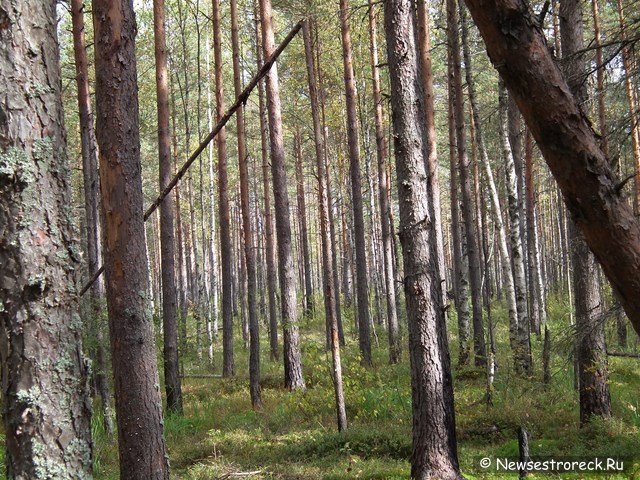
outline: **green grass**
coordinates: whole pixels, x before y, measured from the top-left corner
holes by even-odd
[[[185,379],[183,386],[185,415],[166,418],[165,425],[173,478],[196,479],[215,479],[234,472],[261,472],[244,478],[312,479],[399,479],[408,477],[411,446],[411,413],[410,378],[406,350],[401,365],[388,366],[386,340],[382,327],[377,328],[380,346],[374,349],[374,369],[367,370],[359,365],[357,342],[353,335],[353,311],[346,311],[347,345],[343,352],[344,383],[349,429],[344,435],[336,431],[329,357],[324,349],[323,319],[320,314],[301,321],[304,373],[308,388],[306,392],[289,393],[282,387],[282,366],[268,359],[268,339],[263,335],[262,376],[264,411],[253,412],[250,405],[246,365],[248,356],[238,328],[235,348],[237,377],[233,379]],[[483,403],[485,389],[483,372],[469,367],[455,369],[457,340],[454,317],[450,319],[451,330],[450,339],[454,369],[457,430],[461,468],[467,478],[510,478],[505,475],[483,473],[477,466],[478,459],[487,456],[517,456],[517,428],[522,425],[531,432],[531,455],[574,457],[610,456],[640,458],[640,416],[637,392],[640,385],[640,363],[633,359],[611,358],[611,390],[614,418],[609,421],[597,421],[587,428],[579,429],[577,392],[573,389],[572,366],[566,351],[571,342],[567,332],[568,306],[554,298],[549,305],[549,324],[554,336],[552,385],[542,385],[541,358],[542,340],[532,338],[535,371],[532,378],[524,379],[514,374],[509,350],[505,308],[497,304],[493,310],[498,346],[498,364],[492,408]],[[105,437],[99,417],[94,422],[96,478],[101,479],[117,478],[117,448],[114,441]],[[213,371],[190,351],[184,365],[189,373],[220,372],[222,346],[218,342]],[[561,478],[590,478],[575,473]],[[610,478],[637,478],[629,474]]]

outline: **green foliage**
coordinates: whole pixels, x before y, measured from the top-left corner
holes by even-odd
[[[324,347],[324,319],[320,311],[301,321],[304,372],[308,387],[307,391],[290,393],[283,387],[281,364],[270,361],[264,347],[262,361],[263,411],[256,412],[251,409],[246,368],[249,354],[244,347],[238,321],[235,346],[237,379],[184,379],[185,416],[167,416],[165,427],[174,478],[211,479],[237,472],[258,472],[244,478],[313,479],[399,479],[408,477],[411,448],[411,394],[407,352],[399,365],[388,365],[385,333],[378,330],[380,348],[374,348],[374,369],[361,367],[352,319],[352,309],[345,309],[346,348],[342,351],[345,394],[349,426],[345,433],[337,433],[329,356]],[[492,408],[484,404],[485,382],[483,372],[472,367],[454,368],[457,429],[461,467],[466,478],[505,478],[479,472],[475,464],[480,457],[517,456],[517,429],[523,425],[531,434],[530,448],[533,456],[574,457],[605,456],[631,458],[640,450],[640,417],[636,393],[640,380],[636,359],[615,359],[611,360],[611,388],[614,418],[607,421],[597,420],[583,429],[579,428],[577,395],[572,386],[572,369],[566,353],[557,347],[553,350],[552,383],[546,387],[541,380],[541,339],[532,338],[535,369],[531,378],[521,378],[514,373],[508,343],[507,313],[504,306],[497,302],[492,309],[497,345],[497,370]],[[95,474],[98,479],[117,479],[117,451],[115,442],[105,436],[101,418],[97,416],[93,420]],[[218,372],[221,364],[221,344],[216,342],[213,371],[204,360],[198,360],[191,338],[185,362],[185,372]],[[559,331],[567,322],[568,307],[562,296],[550,298],[549,325],[552,331]],[[453,333],[450,340],[453,366],[457,357],[457,345]],[[194,332],[195,319],[188,316],[189,332]],[[263,329],[263,345],[269,344]],[[453,314],[449,320],[452,327],[456,324]],[[562,478],[584,478],[579,474]]]

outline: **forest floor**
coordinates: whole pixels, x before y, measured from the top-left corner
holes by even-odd
[[[267,333],[262,336],[262,387],[264,410],[258,413],[251,409],[246,368],[248,355],[240,331],[236,330],[236,379],[185,379],[183,384],[185,415],[167,417],[165,426],[173,478],[196,479],[239,478],[316,479],[408,479],[411,447],[411,411],[410,378],[406,348],[401,365],[388,365],[386,337],[378,326],[379,347],[374,349],[375,368],[367,370],[359,365],[357,342],[353,335],[353,313],[347,309],[344,320],[347,331],[347,345],[343,352],[344,386],[349,427],[345,434],[339,434],[336,428],[329,356],[324,348],[324,321],[320,314],[301,322],[304,372],[308,390],[289,394],[282,386],[282,368],[280,362],[269,361]],[[613,420],[596,422],[580,430],[577,393],[573,387],[573,368],[567,354],[571,344],[568,323],[568,307],[555,300],[549,306],[549,325],[553,335],[552,379],[549,387],[542,384],[541,359],[542,341],[534,336],[532,340],[535,370],[531,378],[524,379],[514,375],[509,349],[505,310],[498,305],[493,310],[496,329],[498,367],[492,407],[485,406],[485,372],[471,367],[457,368],[457,338],[453,327],[450,340],[454,370],[456,416],[461,468],[466,478],[518,478],[514,475],[488,473],[479,467],[480,458],[518,457],[517,429],[523,425],[531,434],[530,447],[532,456],[565,459],[612,457],[640,460],[640,406],[637,393],[640,386],[640,359],[610,358],[610,381],[613,410]],[[95,444],[95,472],[98,479],[117,478],[117,443],[105,437],[99,417],[93,421]],[[215,369],[202,368],[194,355],[186,361],[185,368],[188,373],[220,373],[221,346],[216,346]],[[640,468],[636,465],[623,474],[606,478],[640,478]],[[630,350],[639,348],[633,332],[629,328]],[[560,478],[586,478],[583,474],[562,474]]]

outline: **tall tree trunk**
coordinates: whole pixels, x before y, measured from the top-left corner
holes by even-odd
[[[418,48],[421,71],[421,76],[425,105],[425,121],[428,155],[426,159],[427,181],[429,185],[428,191],[431,197],[430,202],[433,208],[434,220],[436,231],[436,243],[438,258],[438,265],[443,294],[443,305],[447,305],[446,284],[446,270],[444,256],[444,242],[442,229],[439,174],[438,164],[435,107],[435,98],[433,90],[433,77],[431,51],[429,2],[425,0],[417,0],[417,14]]]
[[[534,183],[533,164],[533,141],[529,131],[527,128],[525,140],[525,164],[524,168],[525,178],[525,208],[527,212],[526,216],[528,251],[528,256],[530,275],[530,285],[529,289],[530,293],[535,299],[532,303],[537,310],[537,314],[539,321],[538,326],[546,325],[546,305],[544,284],[542,278],[538,228],[538,219],[536,213],[536,195]],[[536,333],[541,335],[540,328]]]
[[[452,259],[452,288],[457,315],[459,347],[458,366],[468,365],[471,349],[470,339],[471,335],[471,318],[469,308],[470,301],[468,259],[463,233],[460,228],[460,220],[458,194],[458,178],[455,125],[454,106],[455,93],[453,87],[452,64],[450,60],[451,50],[447,52],[449,58],[448,67],[448,126],[450,177],[450,200]]]
[[[295,273],[292,250],[292,240],[286,170],[277,64],[275,62],[266,77],[267,111],[268,109],[271,157],[271,167],[273,179],[274,205],[275,212],[282,314],[284,353],[284,365],[285,387],[292,390],[306,388],[302,371],[295,278]],[[271,0],[260,0],[260,13],[262,29],[263,53],[265,58],[269,58],[275,49]]]
[[[637,112],[638,104],[637,92],[632,80],[633,68],[633,51],[623,42],[627,42],[627,29],[622,0],[617,0],[617,5],[620,33],[620,39],[623,44],[622,51],[623,68],[625,79],[625,90],[629,109],[631,136],[632,140],[632,148],[635,176],[634,210],[637,216],[640,214],[640,119]]]
[[[370,47],[375,124],[376,145],[377,149],[380,215],[384,278],[386,297],[389,350],[389,363],[394,364],[400,362],[401,350],[396,303],[396,291],[393,264],[393,247],[391,237],[390,214],[390,203],[387,193],[389,180],[387,176],[387,145],[383,122],[383,109],[380,85],[379,65],[377,46],[377,37],[376,14],[373,0],[369,0],[369,25]]]
[[[232,272],[233,252],[231,240],[231,223],[228,184],[226,136],[226,129],[222,128],[217,136],[218,158],[218,199],[219,214],[220,252],[222,267],[222,311],[223,333],[223,376],[230,377],[235,375],[233,346],[233,317]],[[225,107],[224,102],[224,87],[222,73],[222,46],[220,0],[212,0],[214,48],[214,76],[216,104],[216,122],[219,122],[224,114]]]
[[[356,106],[356,87],[353,66],[351,40],[349,22],[349,7],[348,0],[340,0],[340,20],[346,106],[347,120],[347,137],[349,153],[349,172],[352,194],[353,218],[356,261],[357,305],[357,312],[359,335],[359,345],[363,365],[372,365],[371,352],[370,327],[366,247],[360,166],[360,158]]]
[[[518,320],[515,289],[511,264],[511,257],[509,253],[506,230],[503,220],[499,196],[486,147],[484,142],[483,127],[477,102],[472,59],[468,38],[468,26],[465,11],[461,3],[461,36],[465,66],[465,73],[471,110],[475,129],[475,136],[491,200],[490,204],[498,237],[497,245],[501,260],[502,272],[502,283],[504,287],[509,319],[510,348],[515,349]],[[503,290],[499,286],[498,290]]]
[[[492,61],[505,81],[563,193],[565,202],[612,285],[619,295],[624,309],[637,332],[640,332],[640,297],[636,293],[640,288],[640,225],[621,193],[620,184],[598,144],[597,138],[586,116],[580,109],[560,71],[548,50],[545,39],[527,5],[523,0],[465,0],[483,37]]]
[[[260,127],[262,172],[264,204],[265,240],[265,255],[267,275],[269,322],[270,354],[272,360],[279,360],[277,313],[277,281],[276,258],[276,247],[274,243],[274,226],[271,209],[271,194],[269,177],[268,134],[269,136],[264,101],[264,87],[261,81],[258,86]],[[259,66],[262,62],[262,43],[259,28],[260,21],[256,7],[255,16],[256,56]]]
[[[256,259],[253,228],[249,195],[249,176],[248,167],[249,157],[247,151],[244,118],[244,109],[241,105],[236,112],[238,144],[238,152],[242,222],[244,237],[244,251],[247,281],[247,301],[250,344],[249,366],[250,388],[250,395],[253,408],[258,409],[262,408],[260,385],[260,352],[259,321],[256,303],[257,278],[256,273]],[[240,48],[238,30],[238,13],[237,0],[231,0],[231,23],[234,81],[234,90],[237,98],[242,92],[242,85],[240,61]]]
[[[418,55],[415,43],[416,36],[412,0],[390,0],[385,3],[385,24],[391,85],[391,99],[400,213],[400,236],[404,256],[406,304],[407,308],[412,379],[413,443],[411,478],[423,480],[430,478],[449,479],[462,479],[458,469],[453,392],[447,341],[446,327],[438,265],[433,209],[429,204],[426,163],[428,152],[424,122],[423,94],[419,76]]]
[[[309,29],[309,24],[305,23],[303,27],[304,42],[313,126],[318,187],[318,199],[322,253],[323,284],[325,313],[329,320],[330,334],[333,370],[332,374],[335,396],[338,430],[341,432],[347,429],[347,421],[343,388],[339,336],[336,309],[337,300],[335,278],[333,274],[333,265],[331,257],[331,244],[332,240],[329,225],[329,207],[326,188],[325,153],[325,146],[318,106],[318,91],[314,67],[313,54]]]
[[[164,339],[164,370],[167,407],[168,412],[182,413],[182,396],[178,354],[177,293],[175,276],[174,225],[175,209],[172,196],[168,195],[160,206],[160,228],[162,291],[162,320]],[[154,29],[158,131],[159,175],[160,192],[165,189],[172,177],[171,146],[169,123],[169,91],[167,65],[164,0],[154,0]]]
[[[503,156],[505,163],[506,184],[508,200],[508,210],[510,223],[509,234],[514,285],[516,298],[516,307],[518,320],[516,334],[515,350],[516,370],[527,374],[531,368],[531,359],[528,316],[527,293],[525,270],[525,262],[520,229],[520,211],[518,197],[516,168],[512,151],[510,145],[508,133],[508,101],[506,89],[500,80],[499,93],[500,137]]]
[[[331,184],[331,178],[329,170],[327,147],[328,141],[328,129],[326,125],[325,108],[325,92],[324,88],[322,70],[320,66],[320,48],[318,35],[316,30],[316,51],[317,55],[316,72],[316,77],[318,80],[320,105],[322,121],[322,129],[324,149],[324,163],[326,175],[326,184],[328,208],[328,218],[330,233],[332,262],[335,290],[335,299],[336,314],[338,329],[338,334],[341,346],[345,346],[345,341],[341,310],[341,303],[339,287],[338,250],[334,219],[337,211],[337,205],[334,205]]]
[[[575,301],[576,335],[576,351],[579,380],[580,419],[583,426],[593,416],[609,417],[611,413],[611,403],[608,384],[608,372],[604,325],[600,318],[602,309],[596,262],[575,222],[571,221],[569,227],[573,272],[573,285]],[[578,102],[583,103],[588,99],[584,82],[585,70],[584,56],[580,53],[584,49],[583,32],[582,3],[576,0],[560,0],[560,29],[562,40],[562,55],[564,62],[565,77],[571,91]]]
[[[456,133],[456,141],[458,156],[458,169],[460,177],[460,185],[462,216],[464,227],[469,265],[469,284],[471,288],[471,304],[473,315],[473,339],[474,359],[476,366],[486,366],[487,354],[484,339],[484,328],[482,316],[482,288],[480,274],[480,259],[473,212],[473,199],[471,195],[471,180],[469,172],[469,157],[467,153],[467,143],[465,131],[464,108],[464,99],[462,93],[462,71],[460,55],[460,39],[458,33],[458,11],[455,0],[447,0],[447,36],[451,53],[450,61],[452,65],[453,79],[453,111],[455,119]]]
[[[305,291],[304,296],[304,309],[306,315],[311,315],[313,311],[313,297],[312,276],[308,235],[305,194],[305,189],[302,156],[301,139],[300,141],[299,127],[296,127],[296,132],[294,135],[294,153],[295,161],[296,183],[298,214],[300,222],[300,241],[302,249],[302,253]]]
[[[447,35],[449,47],[451,51],[450,61],[452,65],[454,97],[453,101],[456,132],[457,156],[459,173],[462,216],[466,239],[469,269],[469,279],[473,318],[474,361],[476,366],[486,366],[486,350],[482,310],[480,262],[473,211],[473,201],[471,191],[471,180],[469,170],[469,158],[467,153],[466,144],[464,105],[462,86],[462,80],[460,46],[458,31],[459,20],[455,0],[447,0]]]
[[[95,273],[100,266],[100,226],[98,198],[99,193],[98,158],[88,78],[88,64],[86,48],[83,0],[72,0],[71,7],[77,91],[79,114],[83,171],[88,271],[89,275]],[[91,320],[89,324],[90,331],[97,336],[94,354],[94,372],[93,376],[96,390],[100,397],[105,430],[110,437],[114,432],[114,428],[111,410],[111,395],[108,377],[108,368],[104,344],[101,301],[104,295],[104,286],[102,278],[97,278],[90,291]]]
[[[42,478],[90,478],[92,474],[91,407],[88,380],[88,363],[83,354],[74,273],[79,266],[75,251],[71,204],[61,92],[61,77],[56,37],[57,19],[55,2],[1,0],[0,5],[0,81],[4,88],[0,101],[0,253],[0,355],[2,362],[3,413],[6,442],[6,476],[13,479]]]
[[[148,268],[144,247],[143,197],[141,175],[137,80],[135,53],[136,22],[133,6],[129,1],[114,2],[106,0],[93,0],[96,62],[97,138],[100,149],[100,171],[104,225],[103,244],[113,368],[114,373],[120,468],[121,478],[169,479],[169,472],[167,452],[163,435],[162,404],[158,387],[159,382],[152,320],[148,314],[147,274]]]

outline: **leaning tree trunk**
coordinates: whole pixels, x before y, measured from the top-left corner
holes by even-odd
[[[576,324],[576,352],[579,380],[580,416],[581,424],[585,424],[594,416],[609,417],[611,413],[611,403],[608,384],[608,372],[604,325],[601,319],[602,311],[600,290],[598,283],[598,271],[595,259],[585,242],[583,236],[576,227],[575,222],[571,221],[569,227],[573,272],[573,282]],[[570,89],[578,101],[582,103],[588,98],[584,81],[585,73],[584,57],[580,52],[584,49],[582,7],[581,2],[574,0],[560,0],[560,27],[565,75]]]
[[[298,321],[295,272],[292,249],[292,240],[284,145],[277,64],[275,62],[266,77],[266,92],[269,121],[270,144],[276,226],[282,317],[284,352],[284,365],[285,387],[292,390],[305,388],[302,367]],[[260,0],[260,13],[262,29],[263,53],[265,58],[269,58],[275,50],[275,40],[273,28],[273,18],[271,0]]]
[[[369,25],[370,47],[374,109],[376,143],[377,151],[380,216],[383,257],[383,264],[387,311],[389,351],[389,363],[394,364],[400,362],[401,346],[396,305],[396,290],[393,263],[393,248],[391,236],[390,213],[390,204],[388,194],[387,157],[387,144],[383,122],[383,107],[380,86],[379,64],[377,46],[377,27],[373,0],[369,0]]]
[[[244,251],[247,280],[247,301],[250,344],[249,367],[250,393],[253,409],[261,409],[262,405],[260,385],[260,352],[259,321],[256,303],[257,278],[256,273],[256,259],[249,193],[249,176],[248,167],[249,157],[247,151],[244,118],[244,109],[241,105],[236,112],[238,145],[238,153],[240,184],[240,193],[241,211],[244,240]],[[234,84],[234,91],[237,98],[242,93],[240,59],[240,49],[238,31],[238,23],[237,0],[231,0],[231,21],[233,60]]]
[[[461,65],[460,44],[458,32],[458,16],[455,0],[447,0],[447,32],[448,44],[451,51],[450,59],[453,76],[453,106],[455,119],[456,139],[461,198],[461,210],[466,237],[469,271],[469,280],[471,296],[474,352],[474,361],[476,366],[486,366],[486,350],[482,309],[480,259],[473,210],[473,199],[471,193],[471,180],[469,170],[469,158],[466,147],[466,140],[464,106]]]
[[[509,235],[510,243],[514,285],[516,298],[516,305],[518,321],[516,331],[515,352],[516,370],[528,374],[531,369],[530,333],[528,317],[527,291],[525,271],[525,262],[520,225],[521,221],[518,195],[516,170],[515,163],[509,140],[507,128],[508,104],[507,92],[500,79],[499,92],[499,112],[500,136],[503,158],[505,162],[506,184],[508,200],[508,211],[510,223]]]
[[[337,300],[335,278],[333,274],[333,264],[331,256],[331,247],[332,239],[329,226],[329,208],[326,185],[325,156],[325,147],[318,105],[318,93],[310,34],[309,29],[309,24],[305,23],[303,27],[304,42],[312,116],[316,161],[318,189],[318,199],[322,253],[322,265],[325,314],[328,318],[328,323],[330,330],[330,344],[332,355],[333,370],[332,375],[335,396],[338,430],[341,432],[347,429],[347,421],[343,387],[338,326],[336,311]]]
[[[216,137],[218,150],[218,178],[220,245],[222,292],[223,353],[223,376],[230,377],[234,375],[233,330],[233,297],[232,288],[233,276],[232,272],[233,252],[231,237],[231,228],[227,165],[226,129],[222,128]],[[224,114],[225,107],[224,102],[224,87],[222,73],[222,44],[220,0],[212,0],[213,33],[214,37],[214,72],[216,107],[216,122],[219,122]]]
[[[100,227],[98,197],[99,193],[98,158],[90,94],[86,48],[83,0],[72,0],[71,7],[78,104],[79,111],[85,206],[88,274],[92,274],[100,268]],[[108,367],[105,353],[101,304],[104,293],[104,285],[102,279],[98,277],[89,291],[92,320],[89,322],[90,330],[96,337],[94,375],[95,387],[100,397],[105,430],[110,437],[114,432],[114,428],[111,410],[111,395],[108,377]]]
[[[0,352],[2,362],[4,431],[6,439],[6,476],[13,479],[48,478],[90,478],[92,473],[91,407],[88,383],[88,364],[83,354],[74,273],[78,267],[74,238],[70,188],[61,97],[61,78],[56,33],[57,21],[55,2],[2,0],[0,6],[0,79],[4,91],[0,98]]]
[[[636,294],[640,289],[640,226],[621,191],[621,185],[601,149],[597,138],[586,115],[580,108],[547,47],[545,38],[527,4],[522,0],[465,0],[483,37],[490,57],[515,99],[524,118],[563,194],[566,203],[589,246],[602,266],[605,274],[619,295],[622,305],[636,331],[640,333],[640,296]]]
[[[349,22],[349,7],[348,0],[340,0],[340,15],[342,50],[347,120],[347,139],[349,154],[349,172],[352,194],[352,198],[356,268],[357,318],[360,352],[362,356],[362,363],[367,366],[372,364],[371,350],[369,306],[369,293],[367,271],[367,261],[360,166],[360,154],[357,121],[356,104],[356,86],[353,65],[351,40]]]
[[[104,225],[103,244],[107,297],[115,389],[120,469],[121,478],[128,478],[157,480],[169,478],[168,458],[163,433],[162,409],[152,320],[148,312],[147,258],[145,252],[142,181],[141,176],[137,78],[135,54],[136,21],[132,4],[128,1],[93,0],[96,62],[97,136],[100,152],[100,171]]]
[[[177,294],[175,274],[175,253],[174,226],[175,208],[172,196],[168,194],[160,206],[160,231],[162,283],[162,301],[164,345],[164,370],[167,407],[168,412],[182,413],[182,397],[178,351],[178,335]],[[154,0],[154,25],[158,135],[159,171],[160,192],[165,189],[172,177],[171,143],[169,124],[169,93],[166,46],[164,0]]]
[[[433,207],[429,205],[430,194],[427,190],[425,159],[428,154],[424,124],[423,94],[419,76],[418,55],[415,43],[416,34],[411,0],[388,0],[385,4],[385,24],[391,85],[391,100],[400,214],[400,235],[404,258],[406,299],[412,379],[413,443],[411,478],[423,480],[430,478],[447,479],[460,479],[457,455],[453,390],[448,351],[446,326],[438,267],[438,257],[435,239],[436,231],[432,218]]]

